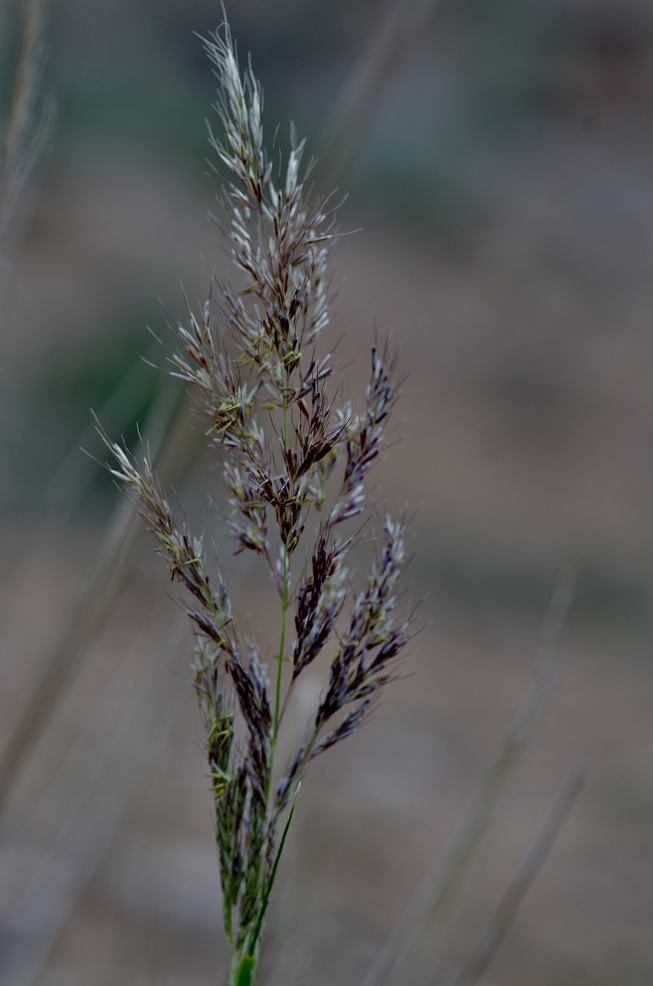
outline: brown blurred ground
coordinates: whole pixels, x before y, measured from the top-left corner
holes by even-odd
[[[477,146],[482,205],[464,206],[465,185],[450,192],[457,205],[443,223],[413,192],[430,221],[401,221],[388,184],[374,200],[375,176],[363,166],[353,180],[359,189],[341,212],[342,227],[363,229],[338,245],[335,333],[352,397],[363,387],[374,320],[400,342],[406,382],[390,448],[376,477],[390,508],[416,511],[411,596],[420,600],[424,629],[415,641],[406,671],[367,730],[316,765],[303,789],[269,932],[266,982],[279,986],[357,983],[469,802],[529,684],[542,620],[559,573],[570,559],[577,567],[576,597],[560,649],[560,692],[504,802],[459,904],[435,948],[440,964],[421,981],[442,983],[477,936],[536,832],[569,767],[585,760],[589,777],[576,809],[490,971],[492,985],[644,986],[653,980],[653,620],[653,278],[653,139],[648,92],[652,49],[635,11],[605,6],[597,33],[541,89],[557,110],[532,116],[507,143]],[[141,544],[138,564],[21,780],[1,833],[0,916],[12,919],[1,947],[2,983],[94,986],[214,982],[224,959],[210,811],[194,699],[185,679],[191,646],[150,545]],[[80,133],[49,169],[6,296],[5,372],[14,379],[44,360],[67,359],[100,337],[115,310],[146,305],[158,294],[179,314],[179,279],[193,298],[207,289],[202,256],[225,265],[202,214],[210,204],[210,182],[193,184],[181,165]],[[102,531],[82,512],[77,516],[11,513],[2,533],[0,737],[9,735],[100,542]],[[240,610],[266,616],[267,586],[246,565],[238,570]],[[333,37],[363,43],[363,16],[336,16]],[[216,475],[198,467],[192,499],[200,524],[206,513],[203,489]],[[417,69],[437,68],[441,38]],[[260,637],[275,640],[272,611]],[[370,146],[385,146],[379,130]]]

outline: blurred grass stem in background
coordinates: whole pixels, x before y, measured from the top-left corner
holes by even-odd
[[[48,112],[39,108],[40,84],[43,56],[43,34],[46,0],[24,0],[23,25],[20,51],[12,85],[9,107],[3,133],[0,157],[0,249],[4,255],[7,248],[6,241],[12,233],[14,242],[18,234],[17,229],[10,230],[13,225],[25,226],[27,210],[24,202],[22,221],[17,224],[16,212],[45,134]]]
[[[409,906],[404,916],[383,947],[364,981],[362,986],[381,986],[406,980],[408,967],[412,976],[408,976],[409,981],[418,981],[423,968],[427,967],[426,954],[461,887],[470,864],[491,822],[497,805],[531,741],[536,726],[552,702],[558,677],[557,655],[561,633],[573,596],[572,574],[569,568],[562,576],[553,594],[549,610],[544,621],[532,688],[505,737],[498,752],[482,780],[480,790],[456,829],[441,858],[437,858],[431,871]]]
[[[322,187],[333,187],[348,173],[357,155],[390,83],[409,58],[413,57],[430,19],[442,0],[388,0],[372,32],[367,49],[357,62],[353,74],[338,100],[326,125],[318,150],[317,174]]]
[[[29,697],[14,729],[0,755],[0,816],[5,812],[13,790],[31,754],[41,740],[57,710],[60,697],[83,662],[89,643],[107,616],[130,567],[140,530],[137,519],[121,498],[106,529],[103,543],[84,579],[70,613],[58,632],[36,686]],[[152,418],[166,413],[169,421],[162,427],[158,421],[158,436],[148,421],[145,431],[162,476],[178,477],[193,459],[193,443],[188,440],[189,408],[186,414],[178,414],[175,406],[165,408],[154,406]],[[164,394],[161,401],[170,404]]]
[[[462,970],[450,981],[449,986],[478,986],[499,946],[509,930],[516,913],[524,896],[539,874],[551,850],[581,791],[585,776],[585,768],[580,766],[573,769],[566,780],[538,836],[521,863],[514,878],[499,902],[491,921],[471,953]]]

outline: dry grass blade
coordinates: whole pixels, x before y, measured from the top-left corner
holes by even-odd
[[[183,706],[180,693],[172,698],[169,681],[162,677],[153,692],[150,674],[137,682],[129,670],[130,691],[129,699],[105,747],[100,753],[79,797],[70,807],[57,835],[36,868],[9,918],[6,939],[0,942],[0,977],[5,986],[31,986],[38,981],[49,956],[64,930],[81,897],[109,852],[129,801],[138,782],[150,773],[160,756]],[[177,644],[182,622],[179,618],[169,634],[168,658]],[[10,936],[12,929],[21,929],[13,944]],[[166,707],[166,716],[159,714],[162,706]],[[91,727],[95,713],[93,709],[89,723]],[[125,677],[124,669],[117,677]]]
[[[82,662],[86,646],[108,613],[119,589],[129,571],[134,548],[141,531],[140,525],[133,512],[125,508],[125,499],[120,498],[94,565],[84,582],[73,610],[66,622],[50,654],[38,685],[28,701],[15,730],[4,749],[0,763],[0,816],[4,813],[12,791],[28,758],[44,734],[58,706],[59,698]],[[194,447],[188,436],[195,434],[189,426],[190,409],[186,402],[177,412],[169,431],[169,437],[162,443],[158,459],[160,472],[173,482],[185,473],[194,456]]]
[[[378,106],[392,79],[415,50],[432,15],[439,5],[440,0],[390,0],[372,36],[366,53],[361,57],[326,126],[318,156],[317,174],[324,187],[332,187],[351,167]]]
[[[19,157],[32,124],[32,109],[38,81],[41,43],[45,4],[44,0],[26,0],[23,27],[23,32],[20,57],[14,83],[5,139],[5,160],[9,163],[16,161]]]
[[[451,981],[450,986],[476,986],[486,971],[499,946],[507,934],[522,900],[541,870],[553,846],[579,795],[585,776],[584,768],[578,767],[571,772],[555,802],[538,837],[524,858],[514,878],[499,903],[491,920],[461,972]]]
[[[42,42],[45,8],[45,0],[26,0],[20,53],[12,90],[9,110],[3,141],[0,186],[0,233],[3,232],[14,206],[17,197],[23,187],[34,159],[42,131],[42,125],[34,121],[42,59]]]
[[[465,874],[474,854],[490,823],[494,809],[527,748],[537,723],[551,703],[558,677],[556,659],[558,640],[572,599],[572,581],[568,572],[561,579],[554,593],[543,628],[541,645],[532,689],[522,709],[507,732],[497,756],[485,775],[480,791],[458,827],[442,859],[438,859],[394,932],[390,937],[364,981],[362,986],[385,986],[392,981],[398,967],[426,934],[430,933],[447,912],[460,888]]]

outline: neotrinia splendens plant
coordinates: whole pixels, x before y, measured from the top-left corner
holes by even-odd
[[[175,518],[147,457],[142,464],[119,445],[111,444],[115,476],[134,492],[144,523],[155,539],[173,580],[185,588],[196,639],[195,687],[206,728],[206,751],[212,788],[232,986],[254,983],[266,913],[298,786],[310,761],[359,729],[381,689],[394,677],[398,658],[408,639],[408,621],[396,611],[395,586],[405,561],[404,524],[386,517],[369,574],[353,592],[347,560],[357,532],[348,531],[365,508],[365,482],[382,445],[385,425],[394,402],[393,362],[385,351],[372,348],[370,381],[362,414],[330,397],[332,361],[319,347],[328,322],[327,264],[334,237],[332,213],[306,186],[309,169],[302,169],[303,144],[292,131],[289,155],[281,179],[263,145],[261,87],[250,67],[242,76],[227,23],[204,44],[219,81],[217,111],[224,131],[220,138],[209,131],[210,144],[230,176],[224,188],[225,230],[243,287],[212,290],[201,314],[189,312],[187,324],[175,327],[181,347],[173,358],[173,374],[192,386],[207,420],[209,441],[224,457],[224,475],[231,511],[228,523],[238,552],[253,552],[268,567],[280,606],[280,637],[269,680],[259,649],[236,627],[224,573],[219,566],[210,572],[202,539],[192,535],[184,519]],[[323,651],[330,660],[330,673],[302,744],[287,764],[276,763],[279,734],[296,680]]]

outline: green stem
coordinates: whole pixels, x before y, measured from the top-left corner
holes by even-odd
[[[255,978],[258,958],[254,955],[245,955],[238,960],[236,965],[232,968],[230,978],[230,986],[253,986]]]
[[[245,947],[245,954],[231,954],[230,986],[254,986],[258,960],[258,953],[264,920],[274,879],[294,808],[294,801],[286,824],[268,883],[263,892],[257,924]],[[286,640],[287,613],[289,606],[289,559],[287,547],[284,543],[282,557],[283,562],[281,596],[281,627],[277,667],[273,729],[270,746],[270,764],[265,794],[266,806],[268,813],[272,789],[272,782],[278,734],[282,711],[282,679]],[[289,383],[288,373],[285,369],[285,386],[283,396],[283,437],[284,451],[288,445],[288,406],[287,391]],[[262,859],[258,862],[257,883],[260,879]]]
[[[283,549],[282,596],[282,612],[281,633],[278,656],[273,733],[271,741],[270,768],[266,793],[266,803],[269,803],[276,748],[282,705],[281,700],[283,667],[285,647],[287,615],[288,607],[288,552],[285,543]],[[287,390],[289,382],[287,370],[284,370],[285,380],[285,386],[283,396],[283,441],[285,450],[288,444],[288,409]]]
[[[301,784],[298,784],[296,789],[282,834],[264,895],[260,912],[250,941],[250,945],[252,949],[256,950],[262,933],[264,921],[280,860],[282,854],[289,829],[292,821]]]
[[[232,906],[227,893],[225,892],[224,896],[225,918],[225,925],[229,946],[230,957],[233,957],[234,953],[233,919]]]
[[[279,649],[277,673],[275,707],[274,728],[272,740],[273,750],[276,742],[279,726],[281,703],[282,674],[285,646],[286,626],[286,619],[288,607],[288,554],[287,549],[284,544],[283,551],[283,571],[282,594],[282,617],[281,636]]]

